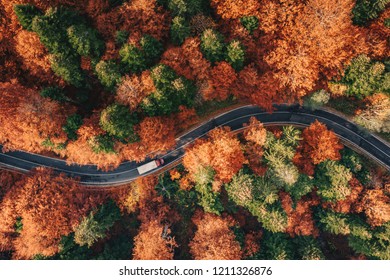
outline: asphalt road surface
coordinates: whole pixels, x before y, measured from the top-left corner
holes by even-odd
[[[211,130],[220,126],[229,126],[234,131],[242,129],[244,123],[248,123],[250,117],[254,116],[266,126],[276,124],[289,125],[308,126],[317,119],[338,135],[345,144],[355,150],[364,154],[390,171],[390,146],[365,130],[339,116],[324,110],[318,110],[312,111],[301,107],[297,105],[279,105],[275,106],[276,110],[272,114],[268,113],[256,106],[252,105],[248,105],[234,109],[213,118],[189,131],[177,139],[176,148],[159,157],[165,160],[165,165],[142,175],[150,174],[158,171],[165,166],[170,165],[180,160],[184,156],[185,147],[192,143],[196,139],[205,135]],[[57,159],[21,151],[15,151],[6,153],[0,153],[0,165],[21,171],[26,172],[36,167],[48,167],[53,169],[57,172],[62,172],[70,176],[79,178],[80,182],[85,185],[98,187],[111,186],[123,184],[134,180],[140,176],[136,167],[154,159],[147,159],[143,162],[139,163],[127,161],[122,163],[120,166],[113,170],[107,171],[98,170],[95,165],[68,165],[65,160]],[[0,144],[0,150],[3,148]]]

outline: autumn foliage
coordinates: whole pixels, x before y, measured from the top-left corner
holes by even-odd
[[[151,152],[167,150],[169,148],[173,147],[175,143],[175,135],[174,122],[171,118],[157,117],[146,117],[140,124],[139,133],[142,143],[146,146],[148,151]]]
[[[50,65],[49,56],[43,45],[40,42],[39,38],[35,33],[23,30],[16,35],[15,40],[15,49],[18,54],[22,57],[23,65],[23,69],[29,71],[31,75],[37,77],[42,81],[46,81],[54,83],[57,80],[51,70]]]
[[[66,235],[72,231],[75,226],[79,223],[81,217],[85,215],[102,200],[103,196],[89,194],[82,190],[74,180],[68,178],[63,175],[57,176],[49,170],[45,169],[38,169],[30,176],[26,176],[15,184],[14,189],[12,189],[2,202],[1,206],[5,213],[12,210],[13,214],[8,216],[7,220],[12,218],[21,217],[23,224],[23,229],[17,237],[13,239],[14,257],[23,259],[32,257],[37,254],[42,254],[48,256],[55,254],[58,250],[58,243],[62,235]],[[8,195],[14,198],[12,202],[8,200]],[[2,234],[4,234],[4,220],[2,223]]]
[[[212,131],[208,134],[208,139],[200,139],[196,141],[193,147],[187,149],[183,162],[184,166],[193,176],[200,170],[198,168],[210,166],[216,171],[216,180],[220,180],[222,182],[228,182],[232,177],[242,167],[244,160],[244,156],[240,146],[240,143],[236,137],[230,133],[230,129],[226,128],[219,128]]]
[[[129,106],[130,110],[136,110],[138,106],[145,97],[155,90],[153,82],[151,79],[149,71],[145,71],[139,76],[135,75],[129,76],[125,76],[119,86],[116,93],[116,97],[117,101],[125,105]]]
[[[338,138],[333,131],[328,130],[325,125],[316,120],[315,122],[311,124],[308,128],[304,129],[302,134],[303,138],[303,144],[300,149],[300,153],[306,157],[308,157],[313,164],[318,164],[328,159],[331,160],[340,160],[340,155],[339,151],[343,148],[343,146]]]
[[[225,100],[229,95],[232,87],[237,78],[236,72],[234,70],[228,63],[223,61],[224,62],[217,63],[211,70],[209,90],[203,92],[203,98],[206,100],[214,99],[219,100]]]
[[[313,213],[311,207],[319,205],[319,199],[307,197],[305,197],[298,201],[293,208],[292,203],[291,197],[287,193],[281,192],[280,195],[282,205],[288,216],[288,225],[286,231],[289,235],[293,237],[299,235],[312,235],[316,238],[319,234],[319,231],[315,225],[313,217]]]
[[[180,75],[182,75],[188,79],[194,80],[195,79],[200,81],[204,80],[208,78],[211,65],[209,61],[206,60],[200,50],[200,42],[199,38],[191,38],[187,38],[181,47],[174,47],[168,48],[166,52],[162,56],[161,63],[169,66],[173,69]]]
[[[66,108],[58,103],[40,96],[36,91],[24,87],[16,82],[10,83],[0,83],[0,102],[1,106],[0,115],[0,125],[2,128],[0,134],[0,141],[6,149],[21,149],[33,152],[40,152],[46,149],[41,143],[48,139],[55,145],[65,142],[67,138],[65,133],[62,129],[68,115],[72,114],[76,110],[72,105]]]
[[[230,217],[223,218],[209,213],[203,214],[198,213],[193,219],[197,229],[193,238],[189,245],[192,256],[196,260],[236,260],[241,259],[241,254],[242,254],[239,243],[235,239],[234,234],[229,227],[234,226],[234,222]]]
[[[389,196],[386,196],[382,189],[371,189],[370,190],[366,190],[363,196],[361,201],[357,207],[357,211],[363,211],[368,219],[368,223],[373,226],[378,226],[382,225],[390,220],[390,200]]]
[[[141,225],[140,231],[134,239],[134,243],[133,260],[169,260],[173,258],[173,249],[177,246],[174,239],[168,235],[171,233],[169,229],[161,224],[157,221],[152,221]]]

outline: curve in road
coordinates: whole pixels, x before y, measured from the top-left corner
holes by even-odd
[[[390,171],[390,146],[383,141],[347,120],[337,115],[322,109],[313,111],[303,108],[298,105],[275,105],[276,111],[271,114],[266,112],[258,107],[253,105],[248,105],[237,108],[217,116],[200,125],[178,138],[174,149],[161,156],[165,162],[165,166],[173,164],[182,158],[186,147],[196,139],[204,136],[211,130],[217,127],[224,126],[229,126],[234,132],[243,128],[243,124],[249,122],[250,117],[254,116],[265,125],[281,124],[285,125],[290,124],[304,126],[308,126],[317,119],[335,132],[343,141],[346,144],[352,148],[357,149],[369,156]],[[79,178],[82,184],[92,186],[110,186],[123,184],[134,180],[140,176],[136,167],[143,164],[153,159],[148,159],[141,163],[131,162],[130,161],[124,162],[114,170],[110,171],[104,171],[100,170],[94,165],[68,165],[65,160],[48,157],[21,151],[14,151],[6,153],[0,153],[0,164],[7,167],[25,172],[37,167],[48,167],[53,169],[57,172],[62,172],[70,176]],[[164,167],[160,167],[142,175],[142,176],[157,172]],[[0,151],[2,147],[0,144]]]

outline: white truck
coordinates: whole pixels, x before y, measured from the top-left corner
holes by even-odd
[[[164,160],[161,158],[162,159],[157,159],[142,165],[138,167],[137,168],[139,174],[143,174],[148,172],[159,167],[160,166],[164,164]]]

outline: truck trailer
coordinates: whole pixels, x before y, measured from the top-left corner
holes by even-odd
[[[164,160],[161,158],[162,159],[157,159],[142,165],[138,167],[137,168],[139,174],[143,174],[148,172],[159,167],[160,166],[164,164]]]

